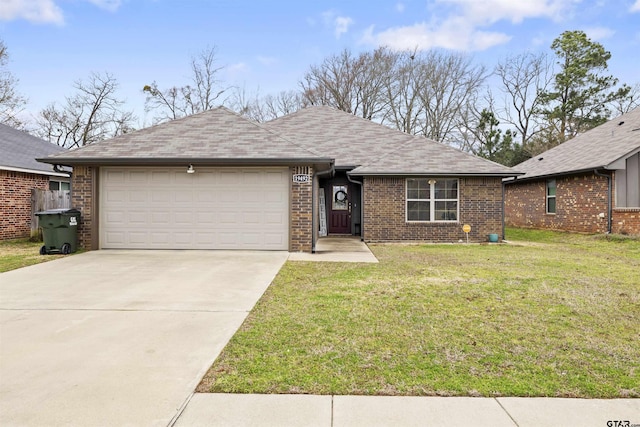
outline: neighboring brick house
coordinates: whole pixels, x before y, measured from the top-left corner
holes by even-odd
[[[41,160],[47,163],[74,166],[72,204],[81,210],[80,245],[88,249],[116,248],[259,249],[314,252],[317,238],[325,234],[357,235],[367,242],[398,241],[455,242],[465,239],[462,224],[471,224],[470,241],[486,241],[488,233],[502,235],[502,178],[518,175],[511,169],[430,140],[406,134],[329,107],[311,107],[263,124],[252,122],[221,106],[212,110],[152,127]]]
[[[32,189],[39,189],[48,190],[52,188],[60,189],[61,185],[69,186],[69,174],[55,172],[52,166],[38,162],[34,159],[65,151],[64,149],[55,145],[0,123],[0,240],[20,238],[29,236],[31,227],[31,199]]]
[[[603,233],[607,232],[640,235],[640,107],[631,112],[610,121],[516,166],[524,175],[505,181],[505,211],[506,223],[512,226],[550,229],[590,233]]]

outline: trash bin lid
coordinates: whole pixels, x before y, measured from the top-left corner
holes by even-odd
[[[56,215],[54,214],[63,215],[61,214],[68,215],[79,215],[80,211],[76,209],[60,208],[62,209],[51,209],[44,211],[37,212],[34,214],[38,216],[41,215]]]

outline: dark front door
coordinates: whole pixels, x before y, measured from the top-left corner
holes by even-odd
[[[348,185],[343,184],[341,185],[331,185],[331,197],[329,203],[329,227],[328,232],[332,234],[351,234],[351,208]]]

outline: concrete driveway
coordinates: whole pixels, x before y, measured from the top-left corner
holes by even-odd
[[[42,264],[0,274],[0,425],[169,425],[176,416],[208,368],[268,286],[289,255],[285,252],[207,251],[126,251],[111,250],[85,253]]]

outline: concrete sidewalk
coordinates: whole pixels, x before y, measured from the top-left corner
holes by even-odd
[[[629,421],[616,426],[640,424],[640,399],[614,399],[514,398],[430,397],[340,396],[284,395],[195,394],[174,425],[179,427],[194,426],[310,426],[329,427],[422,426],[527,427],[574,426],[587,427],[602,427],[617,425],[607,422],[617,420]]]
[[[293,261],[335,262],[350,262],[373,263],[378,263],[377,259],[370,250],[368,246],[358,237],[350,236],[328,236],[322,237],[316,242],[316,248],[315,253],[290,253],[288,260]]]

